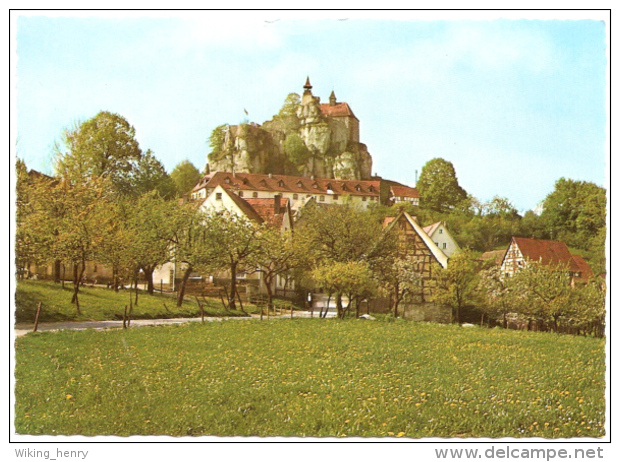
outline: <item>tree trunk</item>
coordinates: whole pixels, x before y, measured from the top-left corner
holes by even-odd
[[[192,270],[192,266],[190,265],[189,265],[186,270],[183,276],[180,287],[178,292],[177,301],[177,307],[181,307],[182,305],[188,279]]]
[[[54,281],[55,283],[59,283],[60,281],[60,272],[61,264],[60,260],[56,259],[54,262]]]
[[[153,267],[148,266],[142,268],[146,279],[147,285],[147,291],[149,295],[153,295],[154,294],[154,290],[153,273],[155,268]]]
[[[229,307],[230,310],[236,310],[236,306],[235,297],[237,289],[236,287],[237,283],[236,279],[237,263],[233,262],[230,266],[231,278],[230,284]]]
[[[336,298],[337,311],[337,315],[339,319],[344,319],[344,312],[342,302],[342,295],[339,293],[337,293]]]
[[[356,312],[356,318],[359,318],[360,304],[360,300],[358,299],[355,300]]]

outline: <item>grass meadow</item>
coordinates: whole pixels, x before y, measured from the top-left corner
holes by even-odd
[[[421,438],[426,437],[600,437],[604,435],[605,383],[604,339],[544,333],[472,328],[427,323],[321,319],[283,319],[267,321],[242,320],[98,331],[68,331],[31,333],[16,340],[15,428],[18,433],[35,435],[308,436]]]
[[[77,315],[76,306],[70,303],[74,289],[69,281],[63,289],[62,284],[45,281],[22,280],[17,283],[16,294],[16,309],[15,318],[17,323],[34,323],[38,302],[42,301],[42,310],[39,318],[39,322],[49,322],[122,320],[125,306],[129,304],[130,297],[135,301],[135,292],[127,290],[116,292],[110,289],[95,287],[81,287],[79,295],[81,315]],[[172,295],[156,293],[152,295],[139,290],[138,305],[133,304],[132,319],[163,319],[185,317],[200,317],[201,313],[193,295],[186,295],[182,308],[176,308],[176,300]],[[245,316],[241,311],[225,311],[219,299],[207,298],[207,303],[204,308],[206,316]],[[249,304],[243,304],[247,312],[257,312],[256,306]]]

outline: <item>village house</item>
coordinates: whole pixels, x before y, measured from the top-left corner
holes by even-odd
[[[243,198],[228,188],[218,185],[213,190],[199,205],[200,209],[206,212],[214,211],[218,212],[227,211],[258,224],[263,224],[278,229],[283,233],[290,233],[293,229],[293,220],[289,200],[276,194],[271,198]],[[156,269],[153,275],[155,284],[174,290],[176,284],[175,279],[179,279],[184,266],[178,262],[171,261]],[[237,279],[243,282],[248,292],[266,293],[265,283],[260,271],[237,273]],[[222,272],[210,275],[205,275],[195,272],[190,275],[190,279],[195,283],[210,283],[223,284],[230,280],[231,275],[227,272]],[[277,275],[274,281],[272,289],[275,294],[285,295],[294,292],[294,281]]]
[[[447,257],[451,257],[454,253],[458,253],[460,251],[460,247],[448,230],[444,221],[439,221],[423,228],[425,232]]]
[[[568,271],[571,277],[571,286],[574,287],[576,283],[587,283],[590,278],[594,275],[592,270],[588,264],[582,257],[571,254],[565,243],[557,241],[517,237],[513,237],[509,246],[502,260],[501,267],[502,273],[511,276],[527,265],[528,261],[540,262],[543,265]]]

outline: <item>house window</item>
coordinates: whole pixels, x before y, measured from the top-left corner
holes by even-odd
[[[319,201],[323,202],[325,201],[325,197],[322,195],[320,196],[319,197]]]
[[[293,194],[293,199],[296,200],[298,199],[298,194],[294,193],[296,194]]]
[[[440,228],[439,230],[439,234],[443,234],[443,229]]]
[[[442,248],[445,249],[447,248],[447,243],[443,243],[443,244]]]
[[[244,195],[243,191],[239,191],[238,194],[239,197],[243,197],[243,193]]]
[[[362,196],[362,201],[367,201],[367,197],[366,196]]]
[[[436,246],[439,247],[439,243],[437,242],[435,242]]]
[[[333,196],[333,200],[338,200],[338,194],[334,194]]]
[[[216,193],[216,200],[222,200],[222,193],[218,193],[220,192]]]
[[[252,195],[253,198],[257,198],[258,197],[258,193],[257,192],[253,192]]]

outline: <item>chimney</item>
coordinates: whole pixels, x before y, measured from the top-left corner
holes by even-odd
[[[276,215],[280,214],[281,202],[280,204],[281,197],[279,194],[275,194],[277,195],[274,195],[274,215]]]
[[[271,180],[272,177],[272,173],[269,173],[268,176]]]

